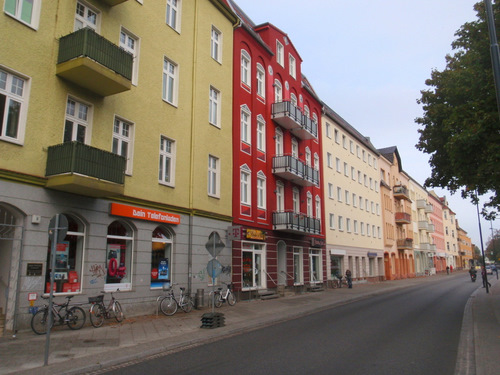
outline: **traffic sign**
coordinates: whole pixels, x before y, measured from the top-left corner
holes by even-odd
[[[222,265],[217,259],[213,259],[209,261],[206,268],[208,273],[212,279],[214,279],[219,276],[222,271]]]
[[[210,235],[208,240],[205,246],[207,251],[215,258],[220,252],[224,249],[225,245],[221,240],[220,236],[217,232],[213,231]]]

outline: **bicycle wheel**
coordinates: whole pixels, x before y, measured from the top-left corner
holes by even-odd
[[[160,303],[160,309],[162,313],[168,316],[171,316],[175,314],[178,308],[177,303],[171,296],[166,296],[168,297],[163,298]]]
[[[98,328],[102,326],[104,322],[105,318],[105,307],[99,304],[93,304],[91,308],[89,313],[90,315],[90,321],[93,327]]]
[[[124,314],[121,305],[118,301],[115,300],[113,304],[112,308],[115,318],[117,322],[122,322],[124,319]]]
[[[234,306],[236,303],[236,299],[233,293],[231,292],[230,291],[227,297],[227,301],[230,306]]]
[[[220,308],[222,306],[223,300],[222,295],[221,293],[217,293],[215,296],[215,307]]]
[[[85,323],[86,319],[86,315],[84,310],[77,306],[75,306],[68,310],[68,311],[65,318],[66,319],[66,323],[70,329],[74,330],[78,330],[82,328]]]
[[[193,304],[192,299],[188,296],[183,296],[180,303],[181,308],[185,313],[189,313],[193,308]]]
[[[43,310],[39,310],[36,314],[34,314],[31,320],[31,327],[35,334],[42,335],[46,334],[47,330],[48,310],[46,309],[41,309]],[[50,325],[51,328],[53,325],[53,318],[52,316],[52,321]]]

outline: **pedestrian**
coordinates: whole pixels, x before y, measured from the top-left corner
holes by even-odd
[[[489,288],[490,286],[491,288],[491,282],[490,284],[487,280],[487,274],[486,270],[484,266],[482,266],[481,275],[482,275],[483,287],[484,288],[485,288],[487,283]]]
[[[492,264],[491,268],[494,273],[495,271],[496,275],[497,280],[499,279],[498,272],[498,270],[495,264]]]
[[[450,267],[448,266],[446,266],[446,271],[448,275],[450,271]]]
[[[348,285],[348,288],[352,288],[352,274],[350,270],[348,269],[347,269],[345,274],[346,276],[347,281]]]
[[[453,267],[454,266],[450,265],[450,273],[454,272],[453,271]]]
[[[338,279],[338,283],[340,289],[342,286],[342,276],[341,271],[340,273],[338,269],[336,272],[336,276]]]

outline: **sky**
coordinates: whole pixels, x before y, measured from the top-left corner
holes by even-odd
[[[422,185],[430,175],[429,156],[416,149],[419,125],[414,120],[423,115],[422,107],[416,102],[421,96],[421,90],[429,89],[425,84],[433,69],[442,70],[446,67],[445,56],[453,53],[451,43],[456,39],[455,33],[463,24],[478,19],[473,7],[479,0],[307,0],[234,0],[255,24],[271,23],[287,34],[302,58],[302,72],[308,79],[319,97],[350,124],[371,141],[376,148],[397,146],[405,172]],[[467,232],[473,243],[481,249],[478,218],[476,206],[461,197],[459,191],[453,195],[447,190],[433,188],[440,197],[446,196],[449,206],[455,213],[461,227]],[[500,219],[490,222],[480,218],[484,249],[491,236],[491,226],[495,230],[500,229]]]

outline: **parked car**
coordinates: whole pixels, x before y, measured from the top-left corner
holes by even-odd
[[[493,274],[493,270],[491,265],[487,265],[486,268],[486,272],[487,274],[491,274],[491,275]]]

